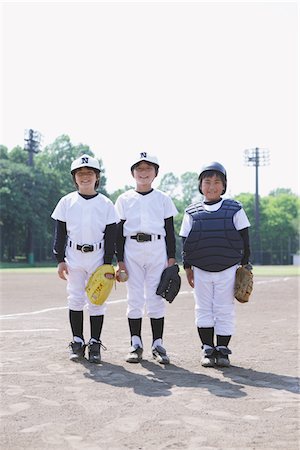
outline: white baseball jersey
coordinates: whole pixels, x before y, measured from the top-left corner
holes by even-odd
[[[133,189],[120,195],[117,200],[115,206],[120,220],[127,220],[124,224],[124,237],[135,235],[139,232],[164,236],[166,235],[164,225],[164,219],[177,215],[178,212],[171,198],[166,194],[159,190],[155,189],[150,193],[146,195],[140,194]]]
[[[68,236],[70,240],[80,244],[91,244],[101,242],[103,239],[106,225],[114,223],[117,221],[116,213],[113,204],[110,199],[99,193],[97,196],[88,200],[84,199],[77,191],[74,191],[61,198],[54,210],[51,216],[54,219],[66,222]]]
[[[99,306],[91,304],[87,299],[85,292],[86,281],[92,273],[98,266],[103,264],[104,258],[104,234],[106,226],[117,222],[118,220],[114,206],[110,199],[99,193],[95,198],[85,199],[76,191],[68,194],[60,199],[51,216],[52,218],[66,223],[68,239],[66,249],[66,262],[68,266],[67,288],[69,309],[81,311],[86,301],[91,315],[99,315],[104,314],[106,308],[106,304]],[[76,249],[76,245],[83,245],[85,244],[94,245],[96,250],[92,252],[84,253]],[[74,244],[71,247],[70,242]]]
[[[142,318],[145,306],[148,317],[153,318],[160,318],[164,317],[165,311],[165,303],[164,299],[156,294],[156,290],[163,270],[167,265],[167,258],[166,243],[164,237],[166,236],[165,225],[165,219],[177,215],[177,210],[171,198],[159,190],[155,190],[145,195],[140,194],[132,189],[120,195],[115,204],[119,219],[125,221],[123,228],[123,233],[126,238],[124,250],[124,260],[129,276],[127,283],[127,315],[129,319]],[[129,237],[134,236],[139,232],[154,235],[160,235],[161,239],[154,240],[146,242],[138,242]]]

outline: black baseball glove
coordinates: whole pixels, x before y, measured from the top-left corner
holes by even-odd
[[[179,292],[181,285],[181,279],[179,275],[179,267],[176,263],[175,265],[167,267],[162,273],[159,285],[157,286],[156,294],[161,296],[166,299],[171,304]]]

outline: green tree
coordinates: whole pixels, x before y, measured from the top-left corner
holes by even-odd
[[[182,193],[182,199],[186,206],[195,201],[198,196],[199,198],[198,183],[198,174],[194,172],[185,172],[180,178],[181,187]]]
[[[177,193],[176,194],[176,190],[178,190],[179,180],[174,174],[170,172],[171,173],[166,173],[162,178],[158,187],[158,189],[165,193],[171,197],[176,197]]]
[[[291,255],[299,250],[299,220],[300,198],[288,189],[277,189],[265,197],[260,198],[259,206],[260,216],[260,228],[259,233],[261,242],[262,264],[291,264]],[[253,194],[242,193],[235,197],[243,206],[249,219],[251,226],[249,230],[252,255],[252,260],[255,264],[255,254],[260,249],[256,240],[257,234],[255,219],[255,198]]]

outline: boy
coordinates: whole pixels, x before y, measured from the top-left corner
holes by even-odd
[[[85,154],[72,162],[71,173],[77,190],[68,194],[60,199],[51,216],[55,221],[55,234],[53,251],[58,263],[58,274],[60,278],[67,281],[68,302],[69,310],[69,320],[74,340],[69,344],[71,361],[78,361],[84,357],[86,346],[83,335],[83,310],[86,303],[90,314],[90,320],[91,338],[88,343],[89,361],[97,364],[101,363],[100,347],[104,348],[100,339],[106,307],[105,304],[100,306],[94,305],[88,300],[85,291],[86,283],[92,273],[101,264],[111,264],[114,256],[116,236],[116,225],[117,219],[113,203],[105,196],[97,192],[100,179],[100,168],[98,160]]]
[[[163,344],[163,336],[165,309],[165,300],[155,293],[162,273],[165,268],[176,264],[175,255],[176,248],[173,217],[177,214],[177,210],[172,200],[164,193],[152,187],[152,183],[158,173],[159,165],[156,157],[143,151],[134,161],[131,167],[131,173],[136,183],[136,189],[132,189],[120,195],[117,200],[115,205],[120,221],[117,226],[117,255],[118,265],[116,273],[117,280],[123,270],[128,275],[127,288],[127,315],[131,339],[131,349],[125,360],[130,363],[137,363],[142,360],[143,346],[141,335],[142,319],[145,305],[150,319],[153,339],[152,346],[152,355],[160,364],[169,364],[169,358]]]
[[[228,367],[230,363],[228,355],[232,353],[227,347],[234,332],[234,286],[236,269],[240,264],[244,265],[249,262],[250,251],[248,230],[250,223],[240,203],[230,199],[224,199],[220,197],[226,192],[227,182],[227,176],[225,168],[219,162],[213,162],[204,166],[199,175],[199,190],[204,200],[191,205],[186,209],[181,226],[180,235],[183,239],[183,263],[189,285],[194,288],[195,308],[195,321],[202,344],[202,358],[201,363],[203,367],[221,366]],[[214,344],[214,334],[216,334],[216,348]]]

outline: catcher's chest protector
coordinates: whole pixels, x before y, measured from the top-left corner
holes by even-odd
[[[183,252],[184,262],[209,272],[218,272],[233,266],[241,261],[244,247],[242,238],[234,226],[233,221],[234,214],[241,209],[241,205],[237,202],[230,199],[225,199],[218,211],[206,211],[202,203],[197,203],[186,210],[191,215],[193,220],[192,228],[184,243]]]

